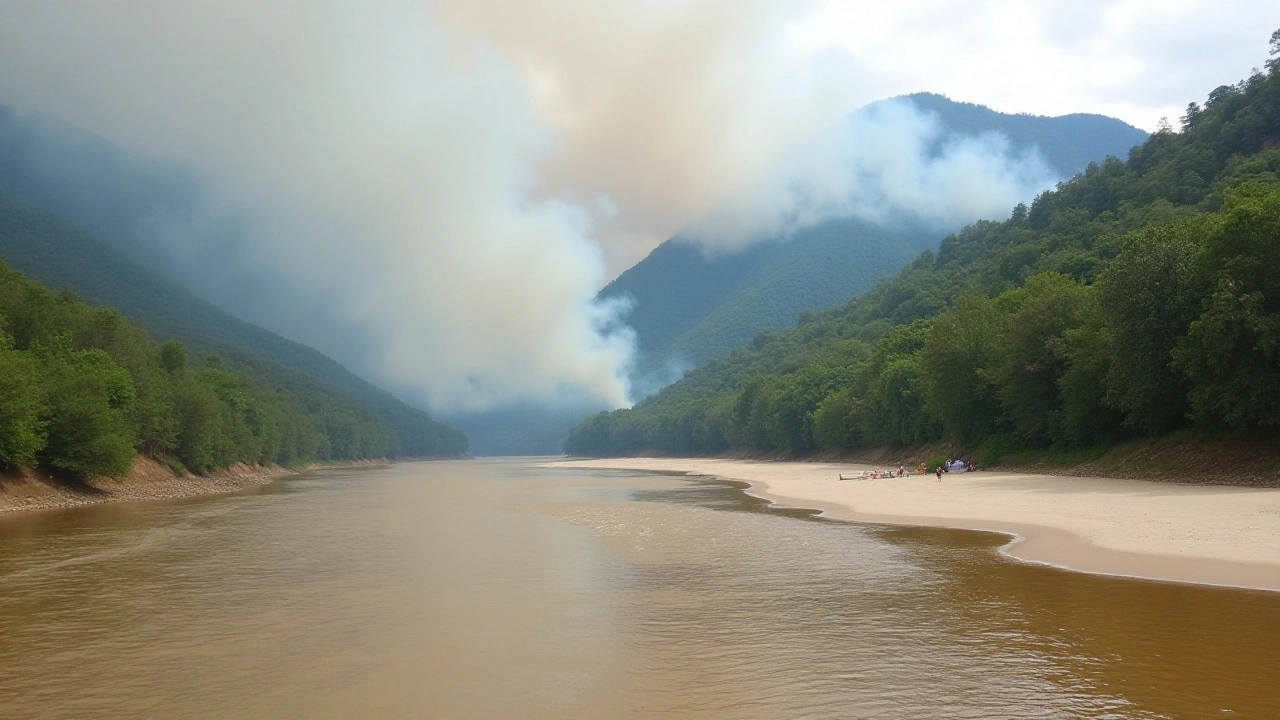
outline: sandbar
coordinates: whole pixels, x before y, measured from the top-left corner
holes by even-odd
[[[859,464],[692,458],[618,458],[558,461],[547,465],[559,468],[609,469],[683,473],[744,481],[751,486],[749,492],[780,505],[816,509],[833,519],[904,525],[930,526],[1001,532],[1012,538],[1002,551],[1013,558],[1085,572],[1179,582],[1280,591],[1280,489],[1213,486],[1124,479],[1055,476],[996,471],[945,474],[941,483],[932,475],[841,481],[840,474],[857,474],[877,468]]]

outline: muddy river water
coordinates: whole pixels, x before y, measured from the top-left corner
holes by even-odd
[[[1280,718],[1280,594],[1091,576],[1008,560],[996,551],[1005,538],[981,533],[840,523],[767,508],[732,483],[632,473],[541,469],[522,460],[481,460],[316,472],[238,495],[0,515],[0,718],[23,718]]]

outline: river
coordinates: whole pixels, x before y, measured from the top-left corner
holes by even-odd
[[[805,512],[769,510],[732,483],[632,473],[543,469],[521,460],[480,460],[314,472],[236,495],[0,515],[0,717],[7,718],[941,718],[1280,718],[1280,594],[1092,576],[1008,560],[997,552],[1004,538],[983,533],[842,523],[811,518]]]

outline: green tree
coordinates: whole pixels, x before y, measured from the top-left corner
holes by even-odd
[[[160,362],[163,369],[172,376],[183,373],[187,365],[187,351],[185,345],[176,341],[169,341],[162,345],[160,351]]]
[[[0,330],[0,466],[35,465],[37,455],[44,447],[46,440],[44,424],[41,420],[42,406],[35,364],[29,356],[14,350],[12,338]]]
[[[813,421],[815,442],[818,448],[825,452],[841,452],[855,449],[864,443],[860,435],[856,409],[858,400],[856,390],[850,386],[829,395],[821,402],[815,411]]]
[[[160,456],[171,446],[175,434],[170,383],[158,365],[156,349],[145,333],[110,308],[91,308],[74,299],[66,300],[65,313],[76,349],[99,349],[105,351],[115,363],[128,372],[136,392],[129,413],[137,450],[151,456]]]
[[[998,347],[1007,324],[1007,315],[991,300],[975,296],[964,296],[957,301],[955,309],[939,316],[933,322],[922,353],[920,371],[927,409],[940,420],[947,437],[974,444],[993,432],[1001,425],[1001,407],[994,387],[989,379],[991,370],[998,360]]]
[[[74,351],[68,335],[61,335],[32,348],[43,370],[45,404],[42,419],[47,428],[47,442],[38,454],[40,465],[80,477],[124,475],[130,469],[134,455],[134,439],[130,419],[130,411],[135,398],[134,386],[127,372],[113,361],[107,353],[98,349]]]
[[[731,417],[729,439],[732,447],[762,451],[770,451],[778,449],[771,433],[771,418],[777,393],[774,378],[761,376],[751,380],[736,399]]]
[[[1195,269],[1195,259],[1200,239],[1218,223],[1217,218],[1197,218],[1191,221],[1149,229],[1128,237],[1121,252],[1098,283],[1099,298],[1112,334],[1112,351],[1107,380],[1107,402],[1123,412],[1128,426],[1154,434],[1181,426],[1187,411],[1185,380],[1171,367],[1173,349],[1196,315],[1202,294]]]
[[[178,385],[175,394],[176,414],[179,419],[177,436],[174,452],[181,463],[190,470],[199,473],[207,472],[218,466],[217,438],[221,431],[219,405],[216,395],[208,388],[193,381],[187,381]]]
[[[1052,429],[1054,442],[1063,445],[1081,445],[1116,440],[1121,434],[1123,415],[1106,402],[1106,386],[1112,355],[1112,336],[1095,291],[1087,295],[1081,312],[1079,325],[1063,332],[1063,347],[1066,357],[1066,368],[1058,380],[1062,404],[1060,421]]]
[[[1018,291],[1018,303],[1009,320],[1007,332],[1003,334],[1000,352],[1001,358],[990,374],[1002,406],[1010,418],[1015,432],[1025,440],[1035,443],[1047,443],[1063,420],[1059,382],[1067,370],[1069,354],[1064,334],[1081,324],[1093,291],[1069,277],[1053,273],[1043,273],[1028,278],[1025,289]]]
[[[930,322],[918,320],[908,325],[895,327],[878,342],[868,361],[858,367],[851,389],[860,400],[851,407],[857,427],[856,433],[864,444],[897,446],[925,442],[935,438],[936,430],[926,409],[921,377],[921,353],[930,333]]]
[[[1180,339],[1173,354],[1175,366],[1190,383],[1190,404],[1199,418],[1223,422],[1234,428],[1268,427],[1280,424],[1280,188],[1251,183],[1227,194],[1224,221],[1207,235],[1199,259],[1199,272],[1213,289],[1198,318],[1191,322],[1186,336]]]

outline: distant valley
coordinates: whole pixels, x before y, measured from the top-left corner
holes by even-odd
[[[791,327],[806,312],[838,305],[868,291],[960,226],[932,227],[911,216],[886,225],[854,217],[838,217],[807,227],[789,236],[768,238],[735,252],[710,254],[678,235],[664,243],[601,290],[601,299],[625,297],[634,303],[625,320],[636,331],[637,357],[632,375],[633,395],[640,399],[677,380],[688,371],[749,343],[759,334]],[[1010,154],[1037,153],[1057,178],[1063,181],[1110,157],[1126,158],[1130,149],[1147,139],[1145,132],[1112,118],[1085,114],[1051,117],[1009,114],[923,92],[891,101],[910,101],[922,114],[934,116],[942,129],[937,144],[997,134],[1007,141]],[[461,416],[479,453],[510,454],[536,448],[542,453],[559,453],[559,446],[549,443],[548,421],[558,432],[574,413],[562,411],[545,415],[533,409]],[[514,438],[540,440],[511,444]]]
[[[256,371],[323,385],[366,405],[402,431],[407,454],[419,454],[451,432],[408,405],[363,380],[320,353],[235,318],[180,286],[172,248],[157,227],[157,219],[198,215],[201,186],[183,171],[135,157],[71,128],[41,125],[0,108],[0,185],[5,233],[0,240],[0,254],[14,267],[55,286],[71,286],[92,301],[116,306],[161,338],[181,339],[201,354],[218,354]],[[678,236],[667,241],[600,291],[601,299],[625,297],[633,304],[625,320],[636,331],[637,353],[632,373],[633,395],[643,397],[680,378],[683,373],[749,343],[761,333],[790,327],[806,312],[838,304],[867,291],[957,228],[935,228],[908,216],[888,223],[838,216],[736,251],[709,254]],[[1109,156],[1122,156],[1146,134],[1119,121],[1089,114],[1054,118],[1006,114],[928,93],[904,98],[944,128],[938,142],[1000,134],[1012,154],[1035,152],[1062,180]],[[585,400],[552,409],[532,404],[452,417],[465,430],[476,454],[556,453],[569,428],[599,407]],[[251,304],[255,291],[250,278],[240,277],[225,258],[210,256],[205,286],[243,289],[227,296]],[[209,229],[234,244],[238,235],[233,221]],[[412,438],[437,438],[422,446]]]

